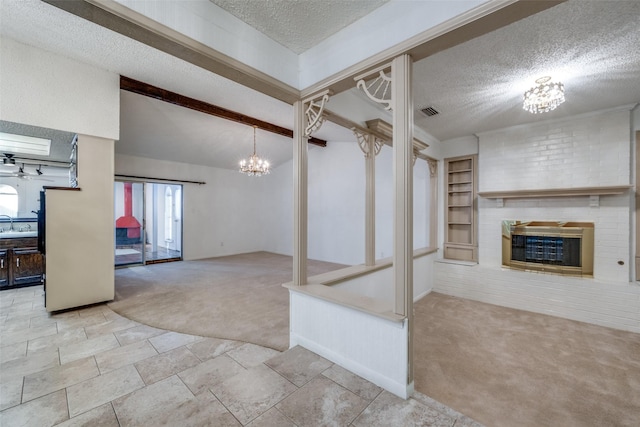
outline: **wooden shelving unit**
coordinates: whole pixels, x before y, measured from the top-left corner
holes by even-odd
[[[477,225],[477,209],[476,205],[477,191],[477,155],[445,159],[446,189],[447,193],[445,217],[446,221],[444,251],[444,258],[467,261],[477,261]]]

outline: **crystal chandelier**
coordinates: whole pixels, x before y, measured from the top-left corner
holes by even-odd
[[[535,114],[547,112],[553,110],[565,101],[564,90],[563,84],[559,82],[550,82],[551,78],[552,77],[547,76],[539,78],[535,81],[538,85],[528,90],[524,93],[524,98],[523,109]]]
[[[269,164],[266,160],[261,159],[256,153],[256,128],[254,125],[253,152],[253,153],[248,160],[244,159],[240,161],[240,166],[239,171],[246,174],[250,176],[260,176],[265,175],[270,173]]]

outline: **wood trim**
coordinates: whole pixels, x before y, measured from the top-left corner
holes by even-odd
[[[28,248],[33,248],[37,246],[37,237],[25,237],[7,238],[3,238],[0,233],[0,250],[19,248],[17,249]]]
[[[636,255],[635,253],[636,280],[640,280],[640,131],[636,131],[636,142],[635,146],[636,150],[636,186],[635,190],[636,208]]]
[[[235,82],[282,101],[291,104],[300,98],[300,93],[297,89],[235,59],[211,48],[124,6],[113,0],[43,0],[44,2],[77,16],[195,65]]]
[[[383,141],[387,141],[388,136],[374,130],[362,126],[325,108],[323,115],[325,119],[331,122],[343,127],[347,129],[356,129],[361,132],[367,134],[373,135]]]
[[[374,119],[366,121],[368,129],[373,130],[383,135],[386,135],[386,142],[388,145],[392,145],[393,127],[391,124],[381,119]],[[413,147],[419,151],[421,151],[429,147],[429,145],[415,137],[413,139]]]
[[[286,137],[293,138],[293,130],[282,127],[236,112],[202,101],[135,80],[125,76],[120,76],[120,89],[166,102],[182,107],[197,111],[217,117],[254,127]],[[311,136],[307,141],[311,144],[326,147],[326,141]]]
[[[492,0],[465,13],[440,24],[373,56],[324,79],[319,82],[301,90],[301,96],[306,97],[323,90],[330,89],[334,95],[354,87],[353,78],[358,75],[367,74],[388,63],[394,58],[403,54],[409,54],[415,62],[498,29],[562,3],[567,0],[510,0],[506,2],[501,0]]]
[[[504,199],[539,198],[562,197],[567,197],[600,195],[617,195],[622,194],[632,187],[629,185],[622,186],[596,187],[562,188],[552,189],[535,189],[507,191],[491,191],[479,192],[478,195],[484,198],[492,199],[496,199],[500,198]]]
[[[73,191],[81,191],[81,188],[77,187],[69,187],[49,186],[43,186],[43,189],[46,190],[54,190]]]
[[[204,185],[207,183],[203,181],[195,181],[174,179],[140,176],[130,175],[116,174],[113,176],[117,179],[125,181],[132,180],[139,182],[164,182],[193,184]]]

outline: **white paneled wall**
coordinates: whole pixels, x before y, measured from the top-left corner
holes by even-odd
[[[300,345],[334,362],[403,398],[407,398],[411,392],[406,385],[407,371],[407,356],[408,330],[406,321],[394,322],[337,304],[290,290],[290,346]]]
[[[443,293],[628,330],[640,332],[640,287],[630,281],[631,225],[632,199],[626,191],[623,195],[601,196],[599,206],[590,206],[588,197],[514,199],[504,199],[504,207],[499,207],[495,200],[478,197],[479,265],[465,266],[436,261],[434,290]],[[621,186],[630,184],[630,108],[624,107],[560,120],[552,120],[479,134],[479,191],[505,191],[578,187]],[[501,267],[501,220],[587,221],[595,224],[594,278],[576,278],[543,273],[515,271]]]

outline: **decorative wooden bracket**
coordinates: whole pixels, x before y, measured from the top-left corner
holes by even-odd
[[[436,176],[437,174],[437,162],[436,160],[428,159],[426,160],[429,168],[430,176],[432,178]]]
[[[352,130],[357,139],[358,145],[361,150],[365,156],[365,158],[369,158],[371,155],[369,142],[373,139],[374,156],[379,154],[383,145],[384,145],[384,141],[372,134],[363,132],[356,128],[352,128]]]
[[[302,102],[305,107],[305,116],[306,124],[304,132],[305,137],[311,137],[311,135],[321,127],[325,120],[323,112],[330,96],[330,92],[327,90]]]
[[[391,64],[386,64],[366,74],[355,77],[357,87],[361,89],[370,99],[377,103],[384,105],[386,110],[391,110],[392,96],[393,96],[391,88],[392,76],[385,74],[385,70],[390,69]],[[375,74],[379,74],[374,78]],[[366,83],[368,79],[370,83]]]

